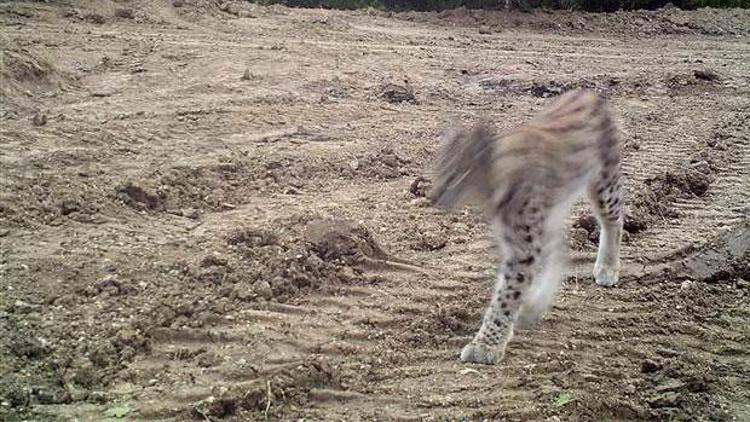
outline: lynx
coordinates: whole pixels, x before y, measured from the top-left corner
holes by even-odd
[[[457,208],[471,202],[483,210],[494,231],[501,259],[491,301],[485,312],[481,326],[471,342],[464,347],[460,356],[462,361],[489,364],[501,360],[515,325],[522,327],[536,322],[549,307],[558,291],[564,269],[564,246],[562,240],[564,220],[573,202],[585,191],[601,227],[598,251],[593,273],[596,283],[602,286],[612,286],[618,283],[620,262],[619,253],[622,229],[621,144],[617,129],[602,97],[585,90],[576,90],[564,94],[547,109],[527,123],[499,136],[489,124],[479,124],[471,130],[459,129],[447,135],[445,144],[437,160],[430,197],[433,204],[445,208]]]

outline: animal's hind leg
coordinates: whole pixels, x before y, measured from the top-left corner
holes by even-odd
[[[516,321],[516,326],[520,328],[528,328],[540,320],[549,308],[558,293],[565,268],[565,261],[564,244],[560,236],[561,228],[550,233],[550,238],[542,249],[541,261],[543,268],[526,294]]]
[[[594,268],[594,276],[597,284],[604,286],[612,286],[618,283],[619,279],[620,259],[620,246],[623,224],[621,175],[620,177],[619,165],[602,169],[600,177],[590,183],[588,187],[588,196],[594,210],[597,219],[601,227],[599,239],[599,244],[596,262]]]
[[[536,268],[541,256],[541,237],[544,225],[539,213],[527,210],[528,200],[516,211],[504,210],[507,218],[503,222],[499,222],[501,250],[504,258],[500,266],[491,301],[485,312],[481,327],[471,342],[464,347],[461,353],[461,361],[489,364],[494,364],[503,357],[506,344],[512,337],[514,323],[525,294],[534,281]]]

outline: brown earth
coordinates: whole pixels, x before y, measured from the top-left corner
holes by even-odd
[[[750,141],[750,12],[738,10],[658,11],[600,15],[565,12],[506,13],[459,10],[439,13],[344,12],[263,7],[243,2],[185,1],[69,1],[0,3],[0,146],[0,420],[99,420],[124,416],[134,420],[372,419],[629,420],[750,420],[750,310],[748,277]],[[504,129],[530,118],[558,93],[583,85],[609,97],[623,129],[626,146],[625,171],[629,205],[622,285],[608,290],[594,286],[591,275],[597,228],[580,203],[571,215],[572,268],[554,308],[536,328],[517,332],[503,363],[492,367],[460,364],[456,354],[477,328],[494,270],[492,245],[486,227],[473,211],[443,213],[426,205],[429,163],[443,128],[488,116]]]

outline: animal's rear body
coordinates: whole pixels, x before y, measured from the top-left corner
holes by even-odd
[[[431,196],[435,204],[452,208],[472,201],[484,210],[495,231],[501,259],[492,299],[485,313],[480,330],[462,352],[461,360],[482,363],[493,363],[501,358],[516,324],[529,324],[542,316],[556,295],[564,269],[564,249],[562,238],[564,220],[573,201],[585,190],[601,226],[599,250],[594,270],[595,281],[600,285],[611,286],[617,283],[619,270],[619,249],[622,226],[621,178],[620,174],[621,144],[616,127],[603,99],[595,94],[584,90],[565,93],[551,106],[529,122],[499,136],[489,125],[479,125],[470,131],[458,130],[450,134],[438,162]]]

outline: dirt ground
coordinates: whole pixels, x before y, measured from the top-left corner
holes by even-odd
[[[0,388],[0,420],[255,420],[259,419],[354,420],[750,420],[750,224],[750,12],[738,10],[658,11],[597,15],[567,12],[504,13],[460,10],[438,13],[337,12],[201,0],[145,1],[0,2]],[[493,243],[475,211],[447,213],[428,206],[429,165],[442,131],[453,123],[489,118],[505,129],[530,118],[555,96],[572,87],[589,87],[609,97],[623,131],[628,202],[622,285],[607,290],[594,285],[591,275],[597,229],[585,207],[577,203],[570,220],[571,270],[554,308],[536,328],[518,331],[503,362],[495,367],[460,364],[457,353],[477,328],[494,273]]]

